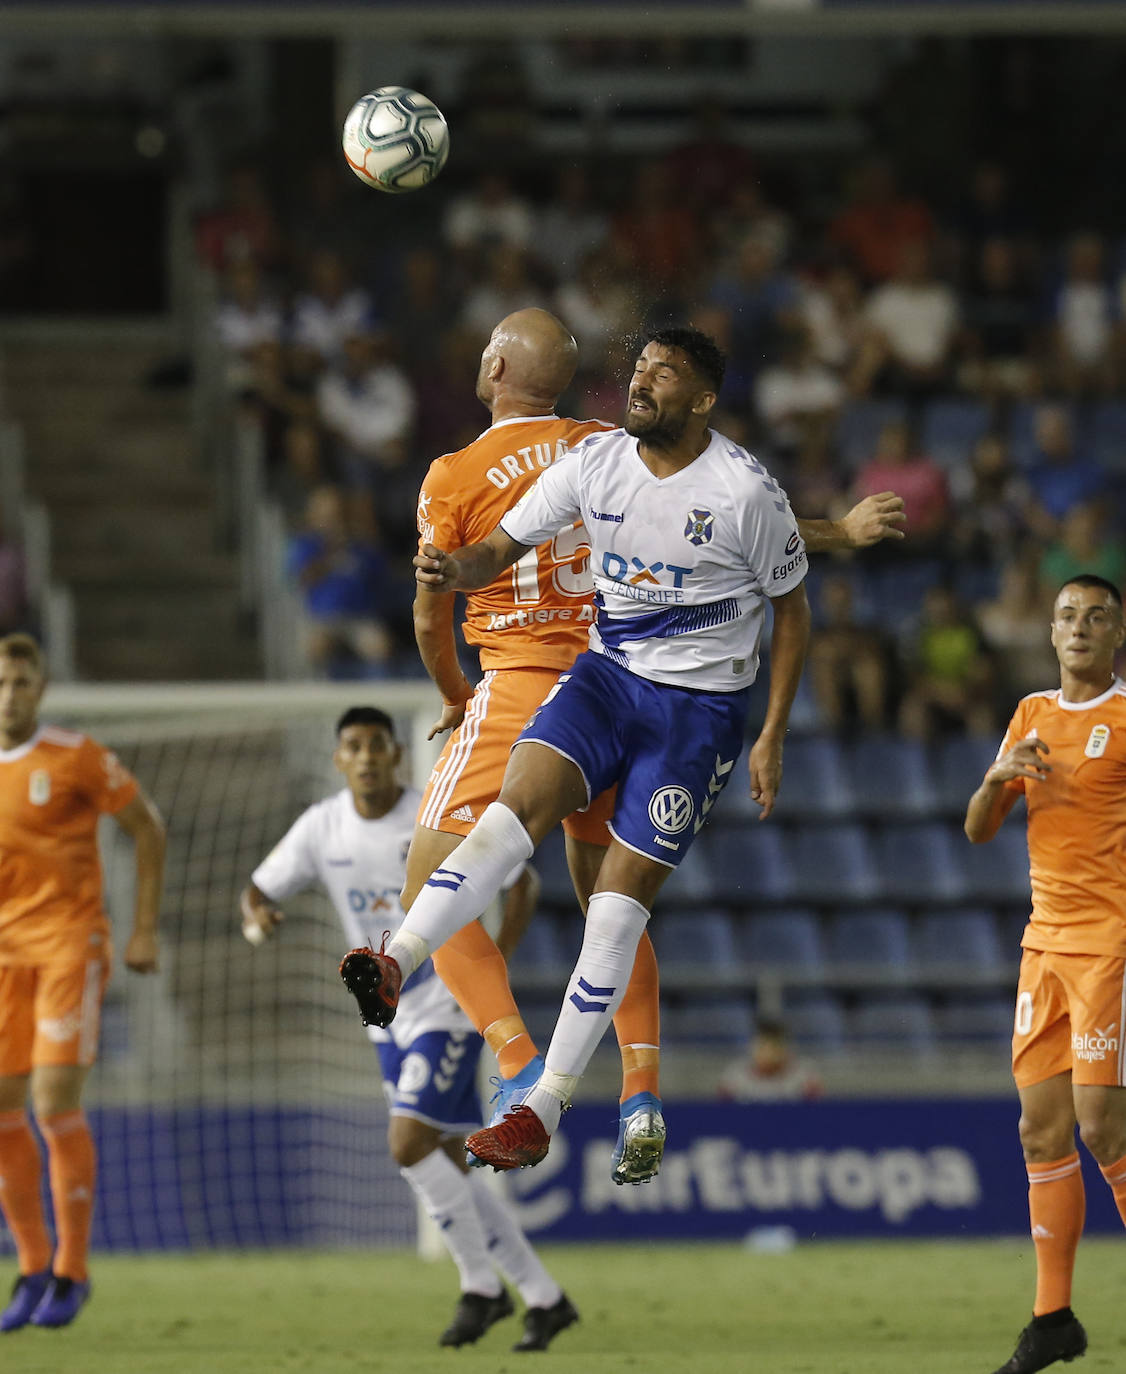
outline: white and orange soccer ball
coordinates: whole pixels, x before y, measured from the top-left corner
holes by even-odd
[[[420,189],[436,177],[446,162],[449,146],[448,128],[444,116],[433,102],[416,91],[399,86],[384,86],[365,94],[351,107],[343,126],[342,146],[346,160],[357,177],[367,185],[384,192],[399,193]]]

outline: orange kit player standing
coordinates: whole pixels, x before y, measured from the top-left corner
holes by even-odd
[[[427,784],[407,863],[404,909],[498,795],[510,747],[557,679],[587,646],[593,594],[585,532],[580,524],[531,551],[488,587],[468,594],[464,637],[479,647],[484,677],[474,690],[459,666],[454,631],[454,597],[418,586],[413,616],[420,653],[446,704],[430,735],[454,730]],[[452,549],[483,539],[547,466],[587,435],[614,427],[599,421],[575,421],[554,415],[556,400],[572,379],[578,359],[577,345],[561,321],[543,310],[527,308],[500,322],[483,352],[475,390],[492,417],[493,425],[465,449],[435,460],[423,483],[419,500],[420,544]],[[642,1183],[658,1172],[665,1135],[658,1094],[659,988],[656,958],[647,932],[641,939],[629,988],[614,1021],[623,1059],[620,1131],[611,1169],[615,1183]],[[497,1110],[502,1116],[514,1093],[535,1083],[543,1064],[512,999],[504,960],[481,924],[473,921],[433,954],[440,975],[496,1055],[504,1083]],[[797,521],[810,551],[864,547],[887,537],[901,538],[902,502],[890,492],[865,499],[840,521]],[[607,845],[614,797],[610,792],[564,822],[569,866],[583,911]]]
[[[72,1321],[89,1295],[87,1256],[96,1171],[94,1145],[80,1102],[83,1085],[96,1053],[102,996],[111,968],[110,930],[103,907],[96,829],[99,816],[109,813],[135,842],[137,882],[134,929],[123,953],[127,967],[144,974],[157,970],[157,918],[164,860],[164,828],[155,808],[115,757],[86,736],[37,722],[46,677],[38,644],[28,635],[16,634],[0,639],[0,1208],[16,1243],[19,1271],[10,1302],[0,1317],[0,1331],[10,1332],[26,1325],[63,1326]],[[52,1246],[40,1198],[41,1157],[25,1111],[29,1087],[34,1114],[47,1146],[56,1240]]]
[[[964,830],[973,843],[990,841],[1020,794],[1026,798],[1033,912],[1025,931],[1013,1037],[1013,1071],[1021,1102],[1020,1136],[1028,1173],[1030,1219],[1037,1260],[1037,1284],[1032,1321],[1022,1332],[1015,1352],[996,1374],[1032,1374],[1060,1360],[1069,1362],[1086,1351],[1087,1336],[1070,1308],[1073,1267],[1085,1216],[1085,1194],[1074,1130],[1096,1160],[1126,1221],[1126,684],[1114,674],[1115,657],[1126,639],[1120,591],[1103,578],[1085,573],[1066,582],[1055,599],[1050,637],[1060,663],[1061,687],[1027,696],[1019,703],[993,765],[969,803]]]

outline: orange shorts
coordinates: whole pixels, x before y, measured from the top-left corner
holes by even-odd
[[[1013,1074],[1018,1087],[1027,1087],[1069,1070],[1074,1084],[1094,1086],[1126,1086],[1126,1033],[1126,959],[1120,956],[1066,954],[1025,949],[1021,962],[1013,1040]]]
[[[468,703],[464,720],[447,742],[428,779],[418,817],[418,824],[433,830],[461,835],[468,834],[487,806],[499,796],[509,753],[523,728],[560,677],[557,669],[522,668],[487,672]],[[607,824],[613,813],[615,791],[611,789],[562,822],[565,832],[575,838],[604,846],[611,842]]]
[[[96,1057],[102,1003],[111,968],[110,952],[105,949],[84,962],[60,965],[0,966],[0,1076],[26,1076],[33,1067],[53,1065],[89,1067]]]

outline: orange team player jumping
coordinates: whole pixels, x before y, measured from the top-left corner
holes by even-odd
[[[157,811],[116,757],[86,736],[37,722],[46,677],[39,646],[29,635],[15,634],[0,639],[0,1208],[16,1243],[19,1271],[9,1304],[0,1316],[0,1333],[27,1326],[56,1327],[72,1322],[90,1294],[87,1257],[96,1173],[95,1148],[80,1104],[83,1085],[96,1053],[102,997],[111,969],[110,930],[104,910],[96,829],[100,815],[110,814],[135,843],[137,873],[134,926],[123,957],[128,968],[147,974],[158,968],[157,922],[165,847],[164,829]],[[29,1085],[33,1109],[47,1147],[56,1241],[52,1247],[40,1198],[41,1157],[25,1111]]]
[[[1013,1070],[1021,1103],[1020,1134],[1028,1174],[1030,1219],[1037,1260],[1037,1282],[1032,1321],[1021,1333],[1016,1351],[996,1374],[1028,1374],[1084,1354],[1088,1337],[1070,1308],[1073,1267],[1085,1216],[1085,1192],[1075,1140],[1075,1128],[1102,1171],[1126,1222],[1126,685],[1115,675],[1114,661],[1126,638],[1120,590],[1099,576],[1084,573],[1069,580],[1055,597],[1050,636],[1060,664],[1060,688],[1030,694],[1018,704],[995,761],[969,803],[964,831],[975,844],[991,840],[1019,796],[1025,796],[1033,910],[1024,934],[1013,1038]]]
[[[532,550],[488,586],[467,595],[464,637],[479,648],[484,676],[475,689],[464,676],[456,652],[453,596],[418,586],[414,609],[415,634],[423,661],[445,704],[430,734],[453,731],[428,781],[410,850],[403,899],[405,910],[499,793],[510,749],[533,712],[586,645],[593,614],[593,585],[588,566],[589,544],[581,523]],[[526,308],[502,320],[482,354],[475,392],[492,416],[492,425],[468,447],[433,461],[421,488],[418,512],[421,545],[452,549],[482,540],[544,470],[585,436],[614,426],[557,417],[553,408],[577,368],[578,347],[563,323],[546,311]],[[642,935],[628,991],[614,1019],[623,1065],[620,1130],[611,1172],[616,1183],[641,1183],[658,1173],[665,1135],[658,1094],[659,992],[656,958],[648,934]],[[441,977],[496,1055],[503,1082],[496,1112],[502,1116],[516,1090],[533,1085],[544,1067],[510,992],[505,961],[480,922],[470,923],[433,953]],[[901,537],[902,503],[893,493],[866,498],[840,521],[797,521],[807,547],[813,551],[864,547],[887,537]],[[614,794],[609,791],[564,822],[569,869],[584,913],[608,841]]]

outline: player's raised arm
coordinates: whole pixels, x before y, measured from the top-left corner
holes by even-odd
[[[856,504],[839,520],[819,519],[815,520],[797,519],[798,529],[808,553],[837,552],[868,547],[885,539],[904,539],[905,533],[901,526],[905,520],[904,504],[901,497],[890,491],[868,496]]]
[[[284,919],[284,912],[251,881],[241,892],[239,902],[243,937],[252,945],[260,945],[273,933]]]
[[[771,600],[773,615],[770,658],[770,686],[766,716],[760,733],[750,752],[748,763],[752,799],[763,807],[758,819],[763,820],[770,815],[781,780],[783,744],[790,711],[798,688],[809,638],[811,617],[804,584],[799,584],[796,588]]]
[[[451,553],[443,551],[426,542],[413,559],[417,583],[435,592],[464,591],[478,590],[492,582],[500,572],[518,560],[531,546],[515,542],[499,524],[484,540],[477,544],[466,546]]]
[[[1043,780],[1051,770],[1051,766],[1041,757],[1051,751],[1045,740],[1031,737],[1021,740],[998,759],[987,772],[983,782],[970,799],[964,824],[965,833],[972,843],[985,843],[993,838],[1016,801],[1019,791],[1006,785],[1017,779],[1032,781]]]
[[[124,807],[113,815],[116,822],[134,842],[136,871],[135,899],[133,928],[124,952],[125,965],[133,971],[144,973],[155,972],[158,968],[158,926],[166,846],[166,833],[163,821],[155,805],[142,791]]]

